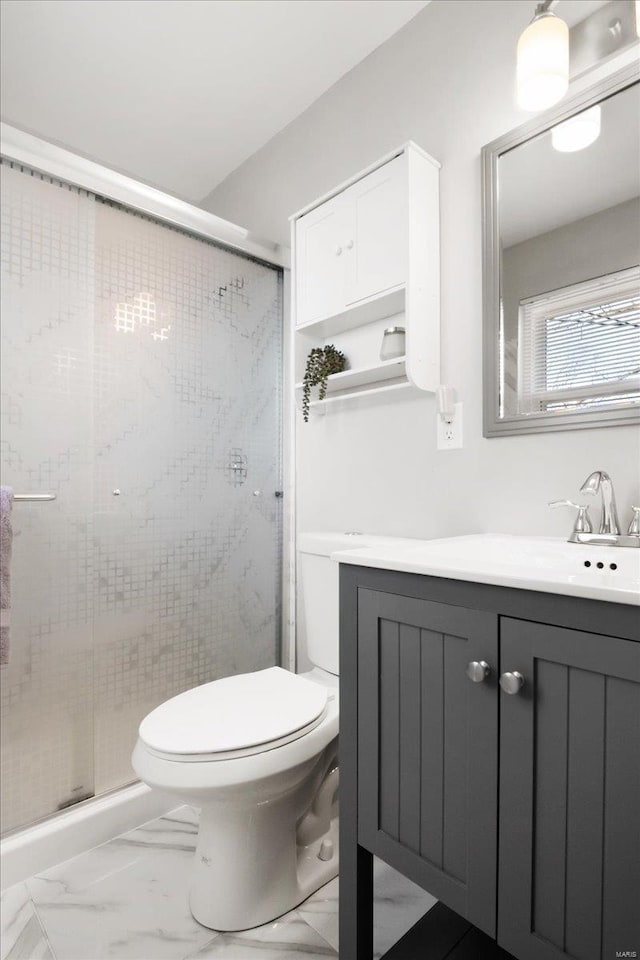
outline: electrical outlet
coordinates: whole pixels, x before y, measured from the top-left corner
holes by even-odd
[[[454,405],[455,414],[451,423],[444,422],[439,414],[437,416],[437,450],[450,450],[462,448],[463,444],[463,405],[461,401]]]

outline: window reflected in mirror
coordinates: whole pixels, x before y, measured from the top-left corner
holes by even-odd
[[[501,154],[497,160],[500,296],[498,381],[500,418],[554,417],[585,411],[607,411],[640,406],[640,85],[636,83]]]

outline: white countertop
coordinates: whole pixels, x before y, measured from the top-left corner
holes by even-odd
[[[332,553],[331,558],[338,562],[460,580],[484,583],[640,606],[640,549],[573,544],[559,538],[480,534],[435,540],[398,540],[358,549],[339,550]]]

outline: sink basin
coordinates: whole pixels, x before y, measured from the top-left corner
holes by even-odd
[[[339,562],[469,581],[494,584],[636,605],[640,605],[640,551],[631,549],[573,544],[559,538],[483,534],[435,540],[419,540],[332,553],[332,559]]]

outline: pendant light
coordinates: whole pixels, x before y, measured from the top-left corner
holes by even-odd
[[[569,29],[566,23],[552,12],[551,8],[557,0],[545,0],[536,7],[534,18],[520,36],[517,48],[517,99],[519,107],[528,111],[537,111],[546,109],[559,101],[567,91],[569,83]]]

